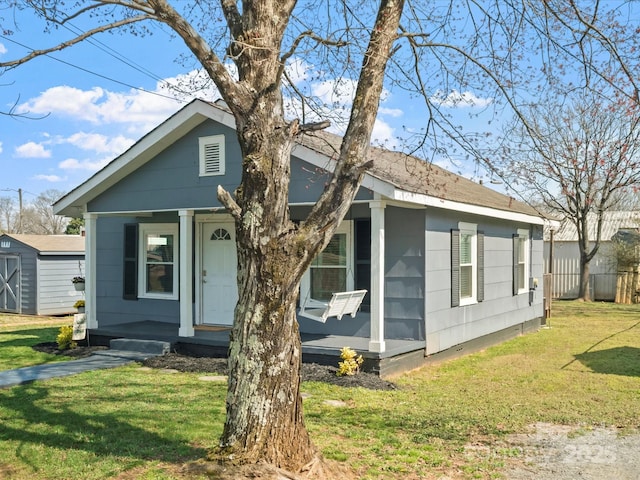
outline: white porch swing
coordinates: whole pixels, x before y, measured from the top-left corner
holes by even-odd
[[[306,293],[300,304],[299,315],[303,317],[323,323],[330,317],[336,317],[340,321],[344,315],[349,315],[355,317],[368,290],[357,290],[337,292],[333,292],[331,298],[327,301],[322,301],[311,298],[311,290],[310,279],[305,286]],[[347,264],[347,278],[351,277],[351,284],[354,283],[354,275],[350,264]],[[309,271],[306,275],[310,275]],[[335,266],[337,264],[330,264]]]
[[[328,318],[335,316],[340,321],[344,315],[350,315],[354,318],[368,290],[354,290],[356,291],[334,292],[330,300],[325,303],[310,299],[308,293],[300,308],[299,313],[303,317],[325,323]]]

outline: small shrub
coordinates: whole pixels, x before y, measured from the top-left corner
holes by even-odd
[[[71,348],[75,348],[78,344],[72,340],[73,332],[73,326],[61,326],[59,332],[56,338],[57,345],[59,350],[66,350]]]
[[[83,307],[85,307],[85,300],[78,300],[74,303],[73,307],[77,309]]]
[[[360,367],[364,361],[362,355],[357,355],[357,352],[352,349],[348,347],[342,347],[340,357],[344,360],[338,363],[339,368],[337,372],[337,376],[344,376],[346,375],[351,376],[356,374],[360,371]]]

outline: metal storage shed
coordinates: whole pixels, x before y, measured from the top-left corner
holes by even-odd
[[[2,234],[0,238],[0,312],[40,315],[53,315],[74,313],[74,302],[84,298],[84,292],[76,290],[71,280],[77,276],[84,276],[85,252],[85,237],[70,235],[46,235]]]

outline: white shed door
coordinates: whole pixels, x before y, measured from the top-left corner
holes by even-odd
[[[233,325],[234,310],[238,299],[237,286],[237,257],[234,224],[230,223],[203,223],[201,244],[202,252],[201,291],[202,306],[201,313],[201,323],[213,325]]]
[[[20,257],[13,255],[2,255],[0,258],[0,311],[18,313],[20,313],[20,301],[19,297],[20,279]]]

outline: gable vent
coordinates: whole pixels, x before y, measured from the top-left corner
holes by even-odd
[[[224,135],[203,137],[199,138],[199,145],[200,167],[199,172],[200,176],[205,176],[224,175],[225,171],[225,160]]]

